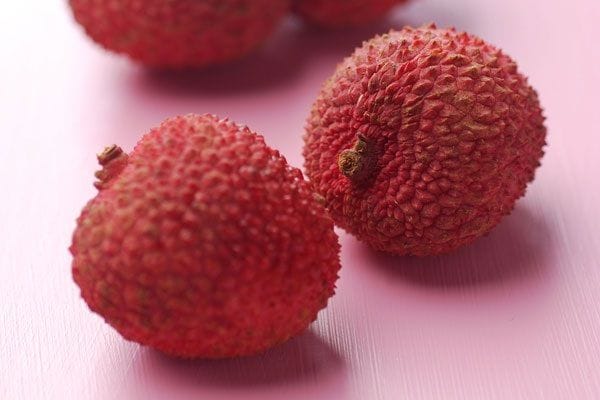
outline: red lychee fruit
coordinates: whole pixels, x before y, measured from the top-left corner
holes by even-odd
[[[407,1],[405,0],[294,0],[293,5],[294,11],[304,19],[313,24],[323,27],[335,28],[348,27],[353,27],[367,24],[381,18],[395,6]]]
[[[524,195],[527,183],[531,181],[542,157],[546,134],[542,112],[536,92],[518,70],[514,61],[499,49],[472,35],[430,25],[414,29],[409,27],[376,37],[366,42],[340,64],[334,74],[324,85],[308,119],[304,151],[306,172],[316,191],[322,196],[336,223],[376,249],[396,254],[427,255],[448,252],[485,234],[513,209],[516,200]]]
[[[256,48],[266,39],[289,9],[289,0],[135,0],[68,0],[76,19],[92,39],[107,49],[130,56],[134,60],[151,67],[162,68],[191,68],[223,63],[239,58]]]
[[[246,128],[210,115],[188,115],[167,120],[144,136],[129,156],[116,146],[109,147],[98,157],[103,169],[97,173],[99,194],[86,205],[78,219],[71,247],[73,277],[90,309],[99,314],[124,337],[175,356],[213,358],[251,355],[283,342],[304,330],[315,318],[333,294],[339,268],[339,247],[332,220],[314,197],[300,170],[290,167],[283,156],[266,145],[263,138]]]

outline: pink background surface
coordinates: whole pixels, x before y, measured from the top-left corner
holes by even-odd
[[[175,77],[149,73],[92,45],[72,22],[63,1],[7,1],[0,14],[0,124],[2,139],[0,150],[0,399],[401,399],[600,399],[600,238],[599,234],[600,94],[600,3],[596,0],[563,1],[481,0],[417,0],[379,25],[351,32],[322,34],[288,21],[262,51],[238,64],[200,74]],[[377,254],[341,231],[343,269],[337,295],[306,334],[259,357],[224,361],[178,361],[126,341],[85,307],[71,278],[68,248],[75,218],[86,201],[94,195],[95,153],[114,141],[129,151],[142,134],[168,116],[191,112],[210,112],[229,117],[264,134],[269,144],[280,149],[293,165],[301,166],[301,133],[306,115],[321,83],[359,42],[392,26],[429,22],[471,31],[503,48],[514,57],[539,92],[548,117],[549,145],[539,174],[514,213],[487,237],[449,256],[423,259],[397,258]]]

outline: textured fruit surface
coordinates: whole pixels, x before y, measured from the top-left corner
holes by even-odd
[[[339,65],[333,76],[324,84],[308,119],[304,151],[306,171],[316,191],[322,195],[336,223],[376,249],[398,254],[427,255],[450,251],[486,233],[513,209],[515,201],[523,195],[543,154],[546,132],[541,108],[536,94],[511,58],[495,47],[472,35],[430,25],[419,28],[408,28],[372,38]]]
[[[395,6],[404,2],[407,0],[295,0],[293,4],[294,11],[308,21],[316,25],[335,28],[340,27],[361,26],[382,17]]]
[[[113,145],[98,156],[104,168],[97,173],[99,194],[87,204],[79,218],[71,247],[73,276],[87,304],[126,338],[176,356],[216,358],[254,354],[282,342],[304,330],[315,318],[333,294],[339,268],[339,247],[332,220],[316,200],[300,170],[290,167],[283,156],[268,147],[262,137],[245,128],[210,115],[171,118],[144,136],[129,156]]]
[[[199,67],[226,62],[241,57],[252,50],[265,40],[288,10],[290,0],[111,0],[69,0],[75,19],[83,26],[90,37],[107,49],[128,55],[133,59],[152,67],[168,68]]]

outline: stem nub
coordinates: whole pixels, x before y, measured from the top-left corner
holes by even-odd
[[[341,173],[354,183],[357,184],[365,183],[365,181],[369,179],[374,171],[377,164],[377,157],[374,145],[370,144],[364,136],[358,134],[358,138],[353,148],[345,150],[338,156],[338,166]]]
[[[103,190],[111,180],[120,174],[120,173],[127,164],[128,160],[128,155],[118,146],[114,144],[106,147],[102,152],[97,155],[98,162],[103,168],[94,174],[98,181],[94,182],[94,186],[99,190]]]
[[[123,154],[123,150],[115,144],[105,147],[103,151],[97,155],[98,163],[103,166],[109,163],[109,162]]]

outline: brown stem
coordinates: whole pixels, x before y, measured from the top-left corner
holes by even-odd
[[[119,156],[123,153],[123,151],[120,147],[115,144],[105,147],[103,151],[97,155],[98,162],[103,166]]]
[[[354,183],[359,184],[365,183],[371,176],[374,171],[377,164],[377,156],[374,146],[368,142],[364,136],[358,134],[358,138],[353,148],[345,150],[338,156],[338,165],[340,172]]]
[[[111,180],[118,176],[123,169],[127,164],[128,160],[128,156],[118,145],[112,145],[106,147],[97,157],[99,163],[102,167],[102,169],[96,172],[95,177],[99,180],[94,183],[94,186],[100,191],[105,188]]]

